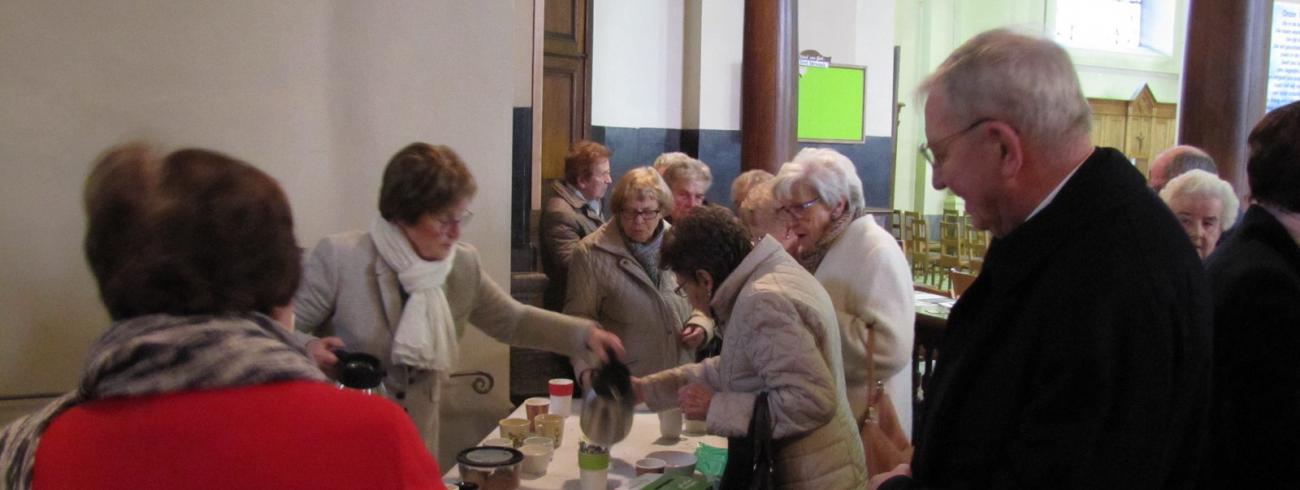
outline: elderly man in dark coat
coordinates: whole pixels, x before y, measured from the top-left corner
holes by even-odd
[[[602,207],[602,201],[612,181],[609,162],[610,150],[599,143],[583,140],[575,144],[565,158],[565,172],[564,179],[553,181],[550,194],[544,204],[539,226],[539,237],[543,271],[549,279],[544,295],[544,308],[553,311],[560,311],[564,308],[570,259],[573,250],[581,239],[598,229],[606,220]]]
[[[1214,456],[1217,488],[1285,488],[1295,486],[1295,469],[1300,466],[1300,364],[1294,360],[1300,349],[1300,101],[1272,111],[1258,124],[1249,137],[1250,158],[1246,167],[1251,194],[1255,201],[1233,233],[1211,255],[1206,265],[1214,303],[1215,372],[1215,400]]]
[[[950,488],[1157,489],[1192,488],[1200,479],[1208,432],[1211,358],[1209,298],[1199,259],[1173,215],[1145,185],[1143,177],[1118,150],[1094,147],[1090,140],[1090,112],[1071,61],[1062,48],[1047,40],[996,30],[978,35],[956,50],[924,84],[927,156],[934,168],[933,185],[962,197],[975,225],[994,234],[981,274],[953,308],[927,397],[913,462],[872,478],[882,488]]]

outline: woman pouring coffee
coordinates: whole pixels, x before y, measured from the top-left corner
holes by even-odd
[[[350,351],[371,353],[384,362],[388,374],[384,381],[386,392],[409,413],[431,453],[438,454],[438,411],[441,385],[456,364],[458,340],[469,323],[507,344],[551,351],[571,356],[592,355],[603,360],[608,348],[621,358],[624,349],[617,337],[598,328],[595,322],[527,306],[512,299],[482,269],[476,248],[459,241],[461,230],[474,215],[468,208],[476,190],[476,182],[461,158],[447,146],[412,143],[392,157],[385,170],[380,188],[379,213],[368,231],[354,231],[326,237],[316,245],[304,263],[303,281],[294,301],[298,339],[321,368],[329,373],[338,359],[331,351],[345,346]],[[335,336],[317,338],[327,331]]]

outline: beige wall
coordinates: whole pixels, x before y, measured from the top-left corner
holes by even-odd
[[[452,145],[469,163],[479,182],[480,191],[472,207],[477,216],[464,238],[481,249],[487,270],[502,284],[508,284],[512,3],[394,0],[381,3],[295,0],[238,0],[223,2],[10,0],[0,12],[0,108],[0,156],[5,176],[0,181],[0,272],[0,396],[71,389],[88,345],[107,325],[80,248],[84,222],[78,196],[89,163],[108,146],[140,137],[172,147],[199,146],[224,151],[261,167],[283,183],[294,209],[300,243],[309,247],[327,233],[365,227],[374,215],[379,176],[388,157],[403,145],[418,140]],[[504,346],[486,343],[476,331],[461,345],[476,352],[461,358],[497,375],[494,411],[504,407],[508,382]]]

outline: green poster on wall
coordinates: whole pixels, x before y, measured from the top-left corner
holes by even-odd
[[[864,141],[864,110],[866,66],[832,65],[828,67],[799,66],[797,138],[801,141],[849,142],[858,143]]]

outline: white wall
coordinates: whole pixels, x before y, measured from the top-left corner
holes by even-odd
[[[84,224],[79,195],[90,161],[111,145],[142,137],[169,147],[198,146],[220,150],[255,164],[281,181],[293,205],[300,244],[310,246],[327,233],[365,227],[375,214],[379,178],[388,157],[407,143],[418,140],[451,145],[469,163],[479,182],[475,221],[464,238],[480,248],[488,271],[503,285],[508,281],[512,4],[501,2],[394,0],[385,3],[239,0],[217,3],[138,0],[87,2],[64,0],[10,0],[0,12],[0,108],[0,159],[7,175],[0,182],[0,272],[0,396],[72,389],[87,346],[107,325],[80,248]],[[468,366],[497,373],[497,401],[503,404],[508,383],[504,346],[486,343],[477,332],[461,344],[476,355],[462,357]]]
[[[685,7],[682,2],[598,2],[595,7],[593,46],[593,125],[602,126],[738,130],[740,125],[744,0],[689,0]],[[894,0],[817,0],[798,3],[799,49],[816,49],[834,58],[833,62],[868,66],[866,130],[870,136],[889,136],[892,117],[892,51],[894,43]],[[698,39],[689,30],[698,26]]]
[[[684,3],[680,2],[638,1],[603,1],[593,5],[592,62],[592,126],[681,128],[682,102]]]

